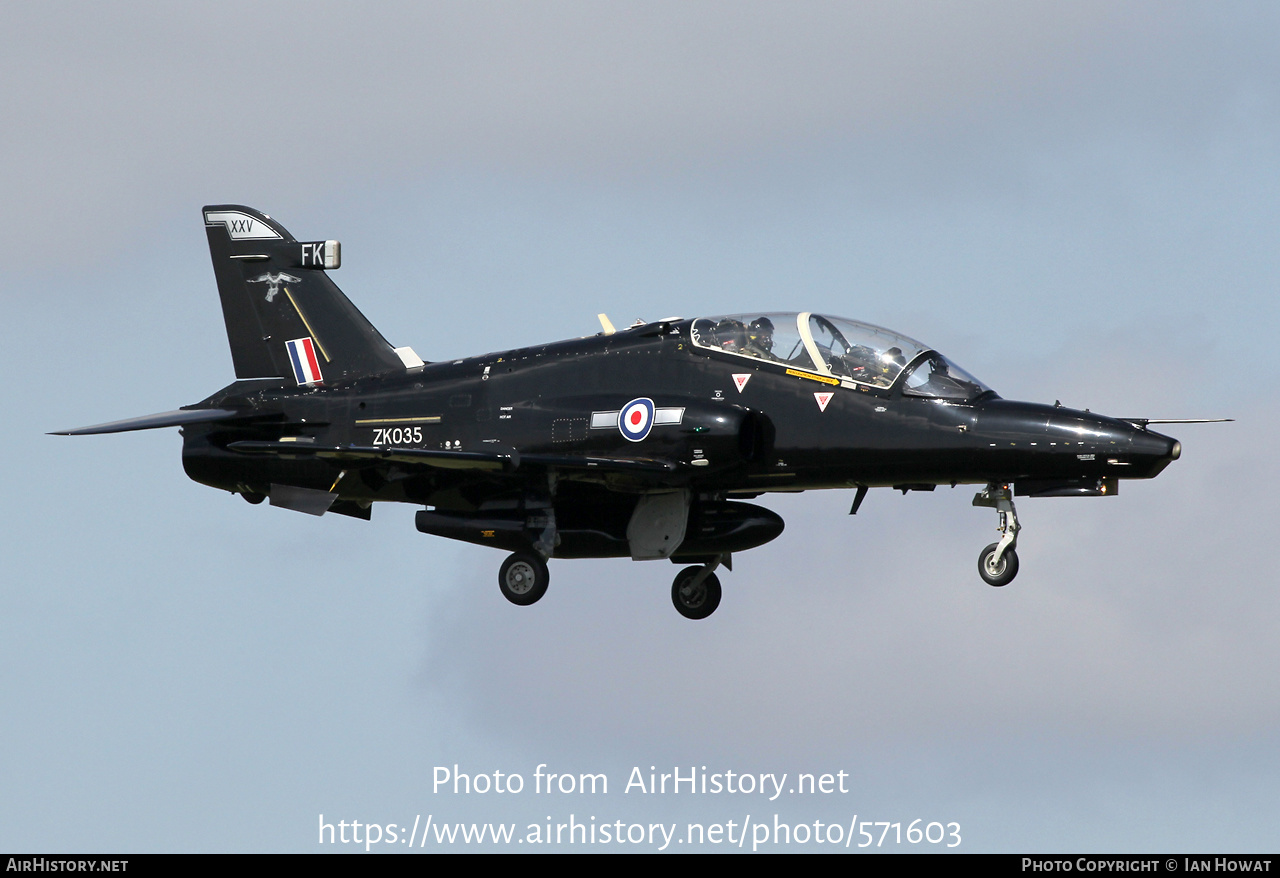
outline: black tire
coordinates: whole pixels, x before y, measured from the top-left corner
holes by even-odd
[[[708,574],[696,591],[690,589],[689,585],[699,572],[704,569],[700,566],[692,566],[684,569],[675,577],[672,588],[672,600],[675,607],[680,614],[687,618],[696,620],[708,617],[715,611],[721,601],[722,593],[719,581],[714,573]]]
[[[1017,575],[1019,568],[1019,562],[1016,552],[1011,548],[1006,550],[1001,558],[998,570],[993,572],[988,569],[988,559],[993,556],[998,545],[994,543],[985,547],[979,557],[978,566],[981,577],[988,584],[994,587],[1003,587],[1012,581]]]
[[[500,591],[512,603],[521,606],[527,606],[536,602],[546,593],[549,582],[549,572],[546,564],[538,555],[517,552],[509,556],[502,564],[498,576]]]

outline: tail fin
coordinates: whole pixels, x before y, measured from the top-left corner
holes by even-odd
[[[406,356],[394,349],[328,277],[325,270],[339,267],[340,259],[337,241],[299,243],[288,231],[260,211],[240,205],[214,205],[202,210],[237,379],[277,378],[302,385],[331,384],[347,379],[404,370],[422,364],[411,352]]]

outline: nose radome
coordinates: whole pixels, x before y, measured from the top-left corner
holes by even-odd
[[[1181,452],[1181,442],[1175,440],[1170,451],[1170,456],[1171,460],[1175,460],[1179,459]]]

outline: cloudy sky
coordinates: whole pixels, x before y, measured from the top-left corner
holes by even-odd
[[[509,822],[679,823],[885,821],[959,823],[965,851],[1234,851],[1275,849],[1280,818],[1280,677],[1273,547],[1280,368],[1274,355],[1280,219],[1280,13],[1269,3],[383,3],[49,4],[11,5],[0,33],[0,362],[6,375],[0,601],[0,848],[42,851],[319,851],[318,823]],[[906,496],[877,490],[851,519],[845,492],[764,499],[789,522],[778,541],[737,558],[715,617],[691,624],[670,608],[671,565],[617,561],[553,561],[551,591],[533,608],[509,606],[493,582],[501,554],[417,534],[410,508],[376,508],[372,522],[257,507],[185,479],[176,430],[71,439],[44,432],[189,405],[233,377],[198,208],[231,201],[264,209],[301,239],[340,238],[345,262],[334,278],[390,340],[436,360],[595,332],[600,310],[617,321],[756,310],[821,310],[892,327],[936,347],[1004,395],[1138,417],[1237,417],[1235,424],[1178,427],[1184,455],[1154,482],[1125,484],[1116,499],[1022,501],[1021,576],[1003,591],[982,585],[974,564],[996,522],[963,488]],[[825,795],[648,795],[623,789],[633,767],[747,773],[847,772],[848,792]],[[432,791],[436,768],[522,774],[527,790],[505,795]],[[606,774],[607,795],[532,793],[538,764],[550,772]]]

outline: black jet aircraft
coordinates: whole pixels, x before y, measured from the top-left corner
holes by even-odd
[[[772,492],[854,488],[853,514],[871,487],[932,491],[937,485],[982,484],[973,504],[997,510],[1001,538],[981,551],[978,568],[986,583],[1003,587],[1018,573],[1015,497],[1114,496],[1120,479],[1151,479],[1180,456],[1180,442],[1148,429],[1151,420],[1112,418],[1060,406],[1008,401],[926,344],[871,324],[810,312],[667,319],[616,330],[602,314],[603,332],[593,336],[444,362],[424,362],[411,348],[391,346],[328,277],[341,264],[338,241],[299,242],[275,220],[247,206],[205,206],[203,215],[237,380],[199,403],[171,412],[63,432],[66,436],[180,426],[184,469],[193,480],[260,502],[316,515],[331,512],[368,519],[375,501],[415,503],[419,531],[509,551],[499,573],[500,590],[513,604],[532,605],[548,589],[548,558],[667,559],[683,566],[671,588],[676,610],[692,620],[710,616],[722,598],[715,570],[738,553],[775,539],[785,526],[778,514],[745,501]]]

